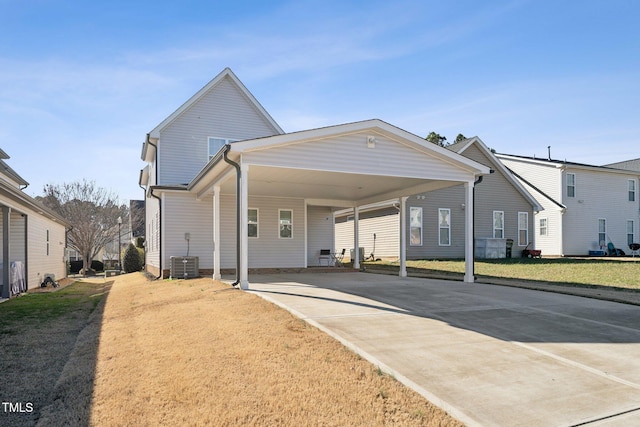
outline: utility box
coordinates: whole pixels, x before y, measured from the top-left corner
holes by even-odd
[[[359,247],[359,262],[363,262],[365,257],[364,256],[364,247]],[[351,262],[355,261],[355,257],[354,250],[352,247],[350,250],[350,256]]]
[[[476,238],[475,243],[475,251],[476,258],[487,259],[493,259],[506,258],[506,253],[507,239],[499,238]]]
[[[185,256],[171,256],[170,259],[170,279],[189,279],[199,277],[199,257],[195,257],[191,256],[187,257]]]

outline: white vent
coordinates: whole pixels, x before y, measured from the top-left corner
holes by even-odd
[[[199,257],[181,257],[172,256],[170,259],[170,279],[187,279],[194,278],[199,276]]]

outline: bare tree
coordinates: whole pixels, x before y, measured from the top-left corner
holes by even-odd
[[[67,246],[77,251],[83,256],[83,269],[86,273],[90,268],[91,262],[105,245],[118,237],[118,218],[126,219],[128,214],[127,206],[119,204],[117,197],[103,188],[97,187],[93,181],[83,180],[79,182],[64,183],[59,185],[46,184],[44,188],[44,196],[40,199],[45,205],[61,215],[73,225],[67,236]]]

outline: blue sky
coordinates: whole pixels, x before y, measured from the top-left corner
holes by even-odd
[[[640,38],[637,33],[640,3],[634,0],[442,1],[212,1],[140,1],[0,0],[0,145],[11,157],[7,163],[31,183],[26,193],[40,196],[44,184],[57,184],[86,178],[114,192],[121,200],[144,197],[137,184],[142,162],[139,154],[146,134],[228,65],[286,132],[373,118],[378,118],[423,137],[433,130],[452,141],[458,133],[479,137],[490,147],[504,153],[545,156],[549,145],[554,158],[600,165],[640,157]]]

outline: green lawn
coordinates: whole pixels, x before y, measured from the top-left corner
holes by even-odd
[[[634,261],[623,261],[610,258],[596,259],[550,258],[536,259],[518,258],[493,260],[478,260],[475,264],[475,272],[476,276],[504,278],[511,278],[549,282],[586,285],[599,285],[628,288],[640,289],[640,262]],[[450,275],[456,278],[464,273],[465,266],[463,260],[408,260],[406,266],[410,269],[414,268],[424,270],[429,273]],[[382,261],[373,263],[366,263],[367,266],[397,266],[398,262],[389,262]]]
[[[92,315],[99,315],[102,301],[112,282],[94,283],[78,282],[53,292],[32,292],[0,304],[0,370],[2,377],[0,384],[0,400],[4,402],[20,403],[24,406],[29,404],[31,411],[19,412],[0,411],[0,425],[9,427],[16,426],[35,425],[42,416],[59,401],[58,392],[64,384],[60,380],[80,334],[88,324]],[[84,377],[91,379],[94,371],[95,357],[89,352],[83,352],[85,370],[91,374]],[[89,400],[91,396],[90,384],[84,388],[74,383],[74,389],[84,392]],[[66,369],[76,373],[82,371],[81,363]]]

